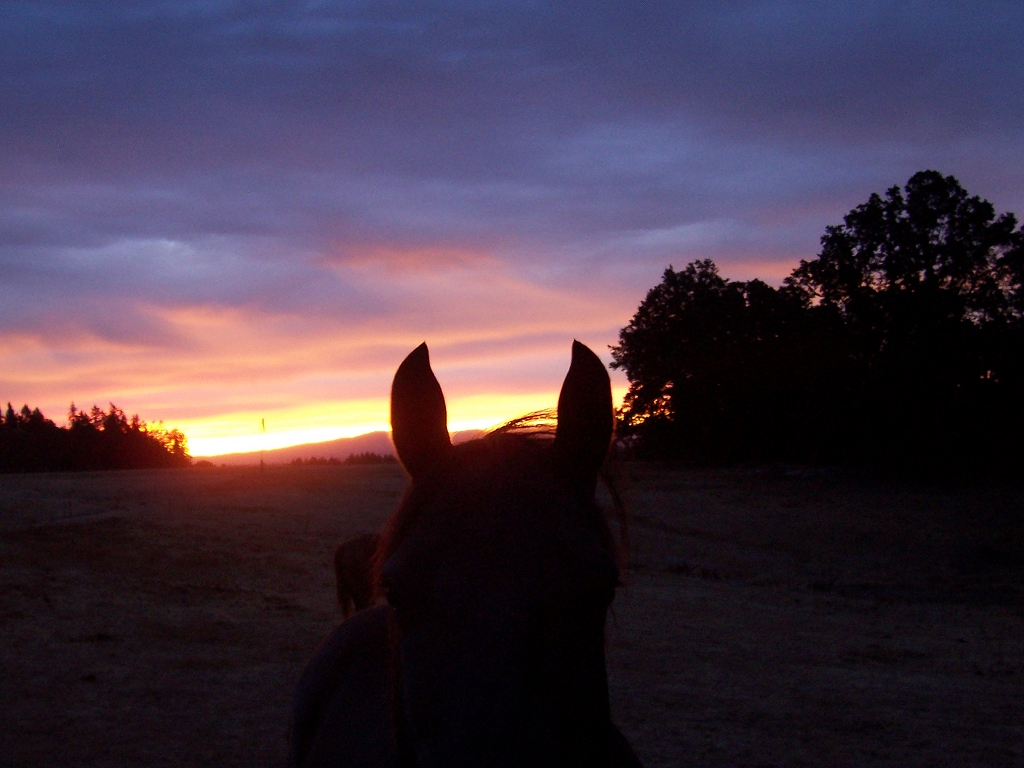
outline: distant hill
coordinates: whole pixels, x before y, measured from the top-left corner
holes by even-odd
[[[267,464],[287,464],[298,458],[305,459],[314,458],[336,458],[342,461],[352,454],[371,452],[385,455],[396,454],[388,432],[380,431],[349,438],[343,438],[331,441],[311,443],[270,450],[209,456],[193,456],[196,460],[205,459],[215,464],[238,465],[258,464],[261,459]],[[452,434],[453,442],[459,443],[480,436],[481,430],[469,430]]]

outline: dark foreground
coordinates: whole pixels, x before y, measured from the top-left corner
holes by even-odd
[[[836,474],[735,471],[675,471],[633,465],[626,472],[633,515],[634,553],[628,588],[618,596],[608,634],[613,713],[647,766],[1021,766],[1024,755],[1024,493],[1012,490],[928,491],[889,486]],[[290,693],[307,658],[340,616],[334,602],[331,554],[339,539],[380,528],[406,484],[396,466],[161,471],[0,477],[0,766],[282,765]]]

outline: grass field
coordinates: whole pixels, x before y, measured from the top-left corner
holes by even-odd
[[[613,713],[648,768],[660,766],[1024,766],[1024,492],[1011,489],[928,490],[888,485],[846,473],[769,470],[676,470],[629,463],[622,472],[631,508],[632,565],[609,622],[608,647]],[[344,537],[381,528],[406,486],[402,469],[393,466],[285,467],[0,476],[0,766],[274,766],[283,764],[289,699],[298,676],[317,643],[341,617],[333,598],[332,550]]]

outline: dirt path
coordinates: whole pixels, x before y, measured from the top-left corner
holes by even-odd
[[[769,473],[686,472],[630,467],[635,555],[628,588],[618,598],[608,636],[613,711],[647,766],[1024,766],[1024,566],[1020,493],[1012,491],[928,492],[887,487],[839,477]],[[282,765],[288,704],[295,680],[316,644],[338,619],[329,557],[337,540],[381,527],[405,487],[401,471],[394,467],[286,468],[0,477],[0,766]]]

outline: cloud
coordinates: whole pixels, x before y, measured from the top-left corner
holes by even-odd
[[[449,359],[461,392],[556,387],[560,340],[579,335],[603,350],[668,264],[712,257],[729,277],[780,280],[798,259],[813,256],[823,229],[861,201],[927,167],[951,173],[1002,210],[1024,208],[1024,51],[1017,39],[1024,15],[1018,3],[611,2],[574,4],[487,2],[204,2],[11,0],[0,10],[0,389],[41,404],[111,396],[181,418],[210,418],[293,401],[335,403],[386,390],[395,360],[425,338]]]

